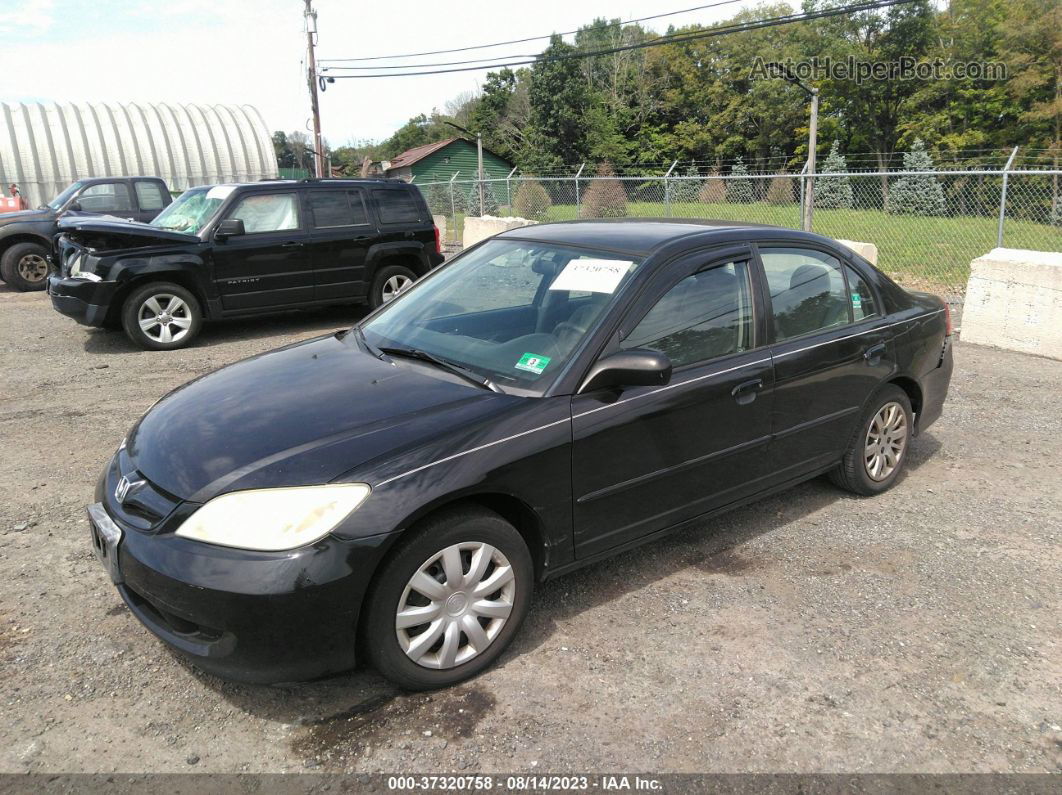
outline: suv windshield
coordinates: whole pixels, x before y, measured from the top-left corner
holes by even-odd
[[[642,261],[628,256],[539,242],[493,240],[454,260],[415,288],[397,299],[361,328],[367,342],[379,349],[401,348],[424,352],[462,366],[506,388],[541,393],[551,383],[612,300],[614,295]]]
[[[226,198],[233,190],[232,186],[195,187],[183,193],[150,222],[152,226],[195,235],[211,220]]]
[[[56,211],[60,210],[63,206],[76,191],[80,189],[83,183],[79,181],[74,183],[69,186],[49,202],[46,206]]]

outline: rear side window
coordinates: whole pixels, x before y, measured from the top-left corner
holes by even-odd
[[[863,319],[880,315],[881,311],[877,304],[874,294],[865,280],[850,266],[846,265],[845,270],[847,275],[854,320],[857,322]]]
[[[421,220],[421,210],[419,204],[410,192],[403,190],[372,190],[372,196],[377,205],[381,223],[401,223],[416,222]]]
[[[165,203],[162,191],[158,183],[146,181],[138,181],[134,183],[138,202],[140,209],[145,211],[158,210],[162,209]]]
[[[781,341],[849,323],[850,298],[847,294],[839,260],[827,253],[800,248],[760,248],[760,254],[769,287],[774,319],[776,341]]]
[[[322,229],[365,224],[367,220],[364,205],[360,191],[310,191],[309,202],[312,223],[315,228]]]

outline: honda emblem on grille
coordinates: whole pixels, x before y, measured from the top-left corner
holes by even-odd
[[[123,504],[131,491],[136,489],[143,485],[146,481],[140,480],[130,481],[127,475],[122,475],[117,484],[115,490],[114,495],[118,502]]]

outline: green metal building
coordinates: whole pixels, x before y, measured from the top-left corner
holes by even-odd
[[[421,185],[433,182],[448,181],[457,173],[457,180],[473,180],[477,178],[477,143],[461,138],[451,138],[446,140],[410,149],[381,164],[386,177],[409,180],[415,178],[415,184]],[[513,170],[513,164],[491,152],[483,149],[484,179],[503,179]]]

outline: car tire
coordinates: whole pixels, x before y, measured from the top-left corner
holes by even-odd
[[[880,389],[871,400],[851,440],[840,465],[830,473],[830,479],[838,486],[859,495],[870,496],[886,491],[895,484],[906,463],[913,431],[913,415],[909,397],[901,388],[890,384]]]
[[[24,242],[10,246],[0,259],[0,274],[5,282],[13,288],[23,292],[44,290],[47,285],[47,279],[51,269],[47,259],[49,251],[45,245],[29,242]]]
[[[165,282],[153,282],[134,290],[125,300],[122,310],[122,325],[128,337],[139,346],[151,350],[170,350],[186,347],[198,334],[202,324],[202,313],[199,302],[191,292],[177,284]]]
[[[369,297],[370,308],[374,310],[385,303],[387,303],[400,293],[411,287],[418,277],[409,267],[396,265],[390,265],[379,269],[373,281]]]
[[[475,676],[493,663],[511,642],[528,612],[534,583],[534,568],[528,547],[517,530],[499,515],[481,507],[462,507],[433,516],[410,531],[412,535],[392,554],[374,578],[365,604],[362,643],[377,671],[399,687],[415,691],[445,687]],[[429,597],[412,586],[419,577],[422,584],[434,579]],[[400,622],[400,614],[409,617]]]

